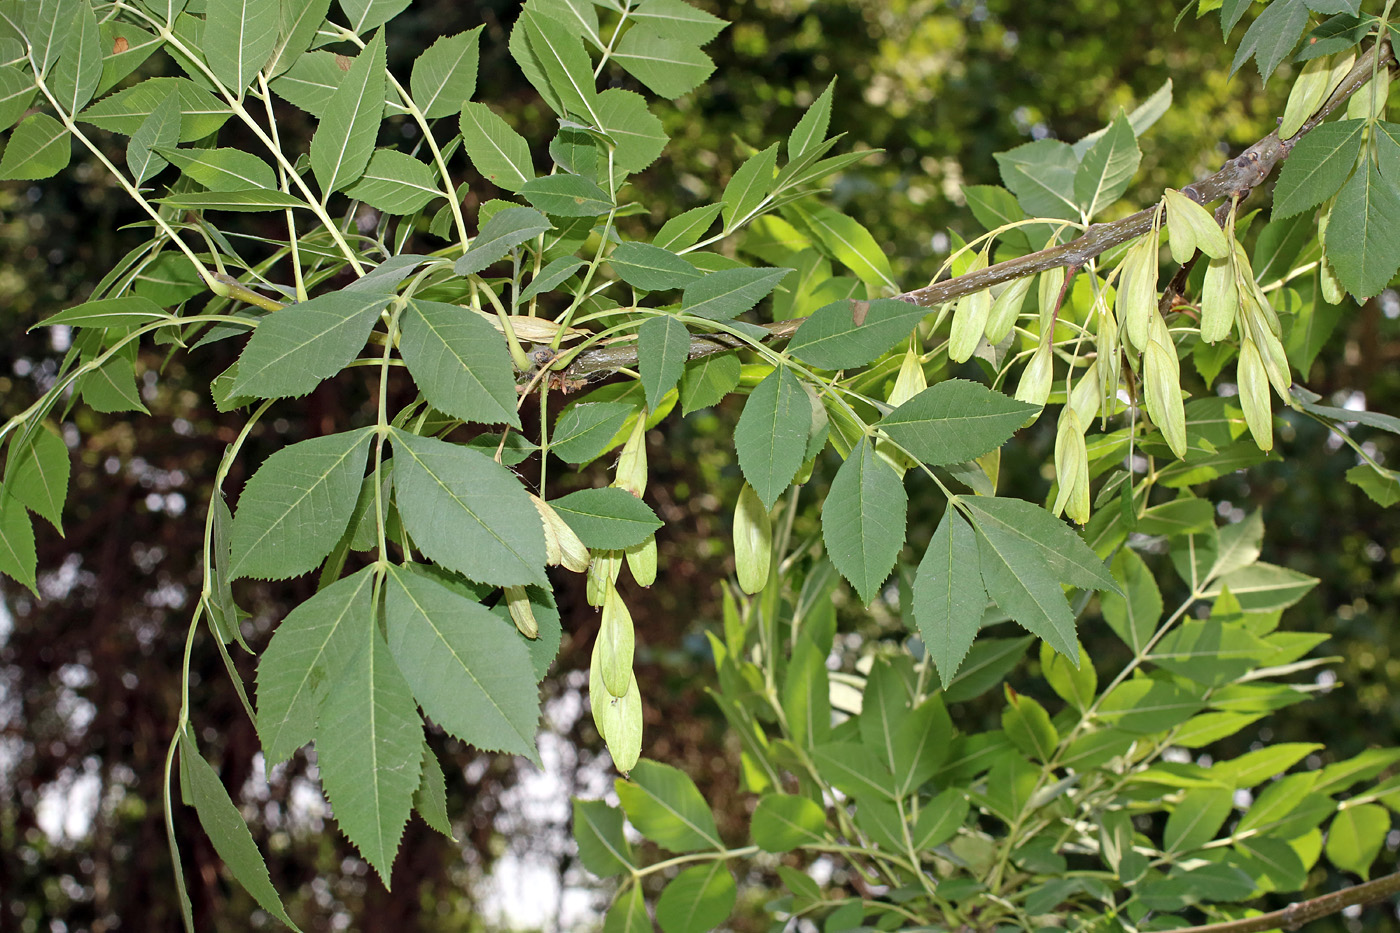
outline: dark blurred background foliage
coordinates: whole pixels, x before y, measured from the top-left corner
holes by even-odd
[[[1063,0],[1055,5],[1001,0],[702,0],[701,5],[735,23],[708,48],[719,66],[710,83],[673,105],[657,105],[674,143],[634,191],[656,223],[717,193],[746,154],[783,135],[831,78],[838,78],[832,128],[846,131],[843,148],[882,150],[837,181],[829,197],[873,230],[906,289],[924,284],[946,256],[946,231],[975,232],[960,186],[999,182],[992,154],[1046,134],[1074,141],[1173,80],[1175,105],[1144,137],[1137,206],[1208,171],[1270,129],[1292,80],[1286,68],[1264,90],[1250,69],[1231,80],[1216,20],[1185,19],[1174,33],[1175,0]],[[143,397],[153,417],[112,417],[75,407],[63,429],[77,459],[63,538],[46,525],[39,534],[42,601],[5,583],[0,628],[0,931],[167,930],[179,924],[158,798],[162,756],[177,717],[183,632],[199,587],[197,559],[213,469],[241,420],[214,410],[207,386],[233,359],[237,347],[219,343],[191,354],[143,348]],[[594,620],[579,586],[560,593],[566,639],[546,689],[546,776],[434,735],[445,760],[457,844],[412,821],[388,892],[325,820],[304,752],[264,781],[257,740],[208,638],[195,645],[193,690],[201,741],[248,818],[293,917],[305,930],[475,930],[596,928],[602,902],[569,852],[567,795],[605,793],[611,775],[581,698]],[[1285,458],[1216,484],[1226,519],[1261,508],[1268,529],[1264,557],[1324,581],[1283,624],[1333,633],[1324,649],[1341,657],[1316,698],[1235,737],[1240,752],[1252,741],[1325,741],[1327,760],[1400,740],[1400,703],[1390,687],[1400,673],[1397,513],[1381,510],[1342,477],[1353,461],[1310,422],[1284,428]],[[737,784],[737,756],[704,689],[712,681],[703,631],[719,618],[720,581],[730,569],[728,514],[739,480],[727,440],[737,413],[727,406],[668,421],[649,434],[653,505],[668,524],[660,536],[662,584],[626,595],[639,627],[638,675],[646,705],[645,755],[684,767],[720,814],[727,839],[743,837],[750,803]],[[62,177],[38,186],[0,187],[0,416],[20,412],[52,381],[63,339],[34,323],[77,302],[140,235],[138,213],[96,164],[80,157]],[[490,102],[535,144],[546,141],[553,123],[504,51],[515,3],[419,0],[390,26],[390,66],[403,73],[432,38],[486,23],[478,98]],[[1324,396],[1373,409],[1400,412],[1400,302],[1391,291],[1345,318],[1306,382]],[[191,811],[176,815],[198,929],[232,931],[276,926],[222,872]],[[234,490],[268,452],[351,421],[368,391],[342,376],[263,423],[228,485]],[[260,649],[287,605],[310,596],[314,578],[240,589],[248,642]],[[1021,437],[1003,455],[1003,493],[1040,499],[1049,485],[1039,466],[1053,445],[1053,428]],[[842,628],[855,639],[899,637],[891,613],[865,613],[852,601],[841,609]],[[1112,658],[1117,647],[1092,615],[1081,632],[1092,656]],[[733,928],[763,930],[761,888],[745,895]],[[1313,929],[1391,929],[1389,909]],[[311,132],[303,114],[283,105],[283,135]],[[938,518],[912,485],[911,523]],[[1034,661],[1012,678],[1036,693]],[[236,650],[238,669],[251,681],[256,659]],[[468,209],[497,192],[474,182]],[[141,75],[175,69],[158,55]]]

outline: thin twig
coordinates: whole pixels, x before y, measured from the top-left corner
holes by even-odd
[[[1293,931],[1314,920],[1337,913],[1351,906],[1368,905],[1400,893],[1400,871],[1340,891],[1292,904],[1280,910],[1243,919],[1177,929],[1172,933],[1259,933],[1280,928]]]

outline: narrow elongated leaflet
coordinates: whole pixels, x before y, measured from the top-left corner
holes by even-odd
[[[273,53],[277,45],[279,22],[279,3],[275,0],[220,0],[208,7],[201,47],[210,70],[221,84],[235,95],[241,97],[244,90]]]
[[[976,636],[987,600],[980,573],[980,561],[977,540],[971,528],[954,507],[949,505],[918,567],[913,588],[913,617],[919,632],[944,684],[951,683]]]
[[[56,530],[62,531],[61,513],[66,499],[70,473],[70,453],[62,438],[45,428],[36,429],[28,442],[18,446],[18,439],[12,441],[6,464],[4,484],[5,491],[12,495],[27,507],[50,522]]]
[[[414,101],[427,118],[445,117],[455,113],[474,95],[477,81],[480,33],[483,27],[479,26],[469,31],[439,38],[419,56],[413,67],[410,86]]]
[[[734,268],[709,273],[699,280],[685,285],[681,310],[689,314],[716,320],[729,320],[749,310],[770,293],[791,270],[784,268]]]
[[[310,165],[322,191],[323,204],[335,192],[355,182],[363,173],[371,157],[384,109],[386,43],[380,32],[356,58],[344,80],[331,98],[310,145]]]
[[[390,149],[376,149],[359,180],[345,190],[347,195],[368,204],[385,213],[396,214],[411,214],[422,210],[429,202],[444,195],[431,168],[417,159],[405,153]]]
[[[681,376],[689,354],[690,336],[685,326],[677,319],[668,314],[647,319],[638,329],[638,352],[641,380],[650,408],[656,409],[664,395],[675,387]]]
[[[510,251],[526,241],[553,228],[553,224],[541,213],[531,208],[523,207],[508,207],[491,216],[485,223],[467,251],[454,264],[454,271],[463,276],[480,272],[506,256]]]
[[[845,369],[864,365],[878,358],[907,336],[927,313],[927,309],[897,299],[880,299],[872,300],[844,299],[821,306],[799,327],[788,346],[789,352],[805,362],[824,369]]]
[[[80,0],[74,13],[74,20],[69,26],[62,53],[49,78],[53,94],[65,112],[76,115],[91,100],[101,76],[102,68],[101,36],[96,16],[89,0]]]

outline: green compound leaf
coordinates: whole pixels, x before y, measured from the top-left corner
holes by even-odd
[[[237,376],[229,397],[246,396],[265,398],[297,397],[309,393],[323,380],[341,371],[364,346],[374,325],[389,299],[386,295],[347,290],[324,294],[285,308],[263,319],[239,358]]]
[[[624,834],[624,816],[621,810],[611,806],[600,800],[584,800],[576,798],[572,801],[573,815],[573,833],[578,849],[579,859],[587,870],[602,879],[630,870],[635,864],[635,856]]]
[[[836,370],[862,366],[875,360],[905,338],[928,312],[926,308],[896,299],[878,299],[871,301],[845,299],[822,306],[798,328],[788,346],[789,352],[817,368]]]
[[[1138,167],[1141,157],[1133,127],[1122,110],[1107,131],[1088,149],[1076,172],[1074,186],[1076,199],[1088,217],[1092,217],[1105,207],[1117,201],[1126,189]]]
[[[425,714],[455,737],[484,750],[519,753],[540,764],[534,740],[539,718],[539,697],[531,659],[516,631],[481,605],[423,575],[395,566],[388,570],[386,612],[389,647]]]
[[[667,37],[646,23],[639,23],[624,34],[612,57],[626,70],[659,96],[673,100],[687,93],[705,81],[715,69],[714,62],[694,43]]]
[[[361,35],[370,30],[387,23],[408,7],[412,0],[338,0],[338,3],[354,31]]]
[[[979,384],[964,380],[953,379],[943,381],[923,391],[884,417],[878,425],[888,436],[922,462],[940,466],[972,460],[1000,447],[1038,408],[1012,399]]]
[[[604,550],[622,550],[641,543],[663,524],[647,505],[629,492],[616,486],[578,491],[549,502],[558,514],[565,520],[587,547]]]
[[[743,474],[768,509],[772,508],[778,498],[788,487],[803,461],[808,433],[812,423],[811,398],[799,380],[785,367],[780,366],[771,373],[753,390],[738,421],[735,432],[736,453]]]
[[[400,351],[424,397],[438,410],[465,421],[488,424],[505,423],[519,429],[513,368],[503,336],[482,318],[469,310],[454,305],[411,298],[401,320]]]
[[[723,849],[712,814],[695,784],[685,773],[672,766],[645,759],[637,762],[630,773],[630,780],[616,779],[615,787],[629,821],[642,835],[668,850],[681,853],[706,849]]]
[[[1297,142],[1282,169],[1275,188],[1272,215],[1276,220],[1289,217],[1321,204],[1337,192],[1355,167],[1366,122],[1362,120],[1343,120],[1320,125]]]
[[[625,242],[616,247],[608,257],[608,261],[619,278],[633,287],[649,291],[683,288],[699,280],[703,274],[684,258],[670,251],[651,244],[636,242]]]
[[[0,488],[0,571],[37,594],[37,555],[32,523],[23,504],[5,488]]]
[[[445,117],[457,112],[475,94],[479,56],[479,41],[482,25],[472,30],[454,35],[441,37],[422,53],[414,64],[410,84],[413,100],[427,118]]]
[[[465,447],[396,430],[390,434],[396,450],[394,476],[395,500],[405,527],[423,554],[434,561],[479,582],[503,586],[533,584],[548,586],[543,570],[546,558],[543,530],[539,522],[523,520],[536,514],[527,493],[512,473],[486,455]]]
[[[688,314],[720,321],[729,320],[749,310],[770,293],[785,276],[793,270],[784,268],[734,268],[709,273],[698,281],[685,285],[681,310]]]
[[[420,211],[434,199],[443,196],[433,172],[429,166],[405,153],[390,149],[377,149],[371,156],[367,166],[357,182],[346,189],[346,194],[385,213],[396,215],[413,214]]]
[[[25,506],[51,523],[56,530],[62,531],[61,514],[66,498],[71,468],[69,451],[61,437],[45,428],[39,428],[22,447],[16,448],[17,438],[12,443],[6,466],[4,491],[12,495]]]
[[[578,175],[558,174],[532,179],[521,185],[519,192],[533,206],[544,213],[562,217],[594,217],[609,213],[614,207],[612,198],[594,183]]]
[[[726,864],[720,859],[707,864],[697,865],[683,871],[669,882],[663,890],[656,907],[657,919],[664,933],[704,933],[722,924],[732,911],[737,899],[737,887]]]
[[[306,440],[271,454],[249,481],[241,495],[231,534],[231,578],[285,579],[311,570],[330,552],[347,528],[365,470],[371,426],[359,430]]]
[[[179,168],[186,177],[212,191],[242,191],[252,189],[277,189],[277,181],[273,168],[257,156],[235,149],[178,149],[167,147],[159,150],[160,155]]]
[[[538,211],[525,207],[507,207],[492,215],[485,223],[467,251],[454,264],[454,272],[463,276],[478,273],[503,258],[513,249],[530,239],[553,228],[548,219]]]
[[[208,92],[188,79],[177,77],[158,77],[149,79],[111,95],[90,106],[75,118],[115,133],[129,136],[136,132],[145,120],[174,92],[178,93],[181,113],[179,141],[183,143],[205,138],[218,130],[231,116],[230,110]]]
[[[1367,159],[1338,193],[1332,215],[1336,223],[1329,224],[1326,238],[1328,257],[1342,286],[1359,301],[1375,296],[1385,288],[1400,266],[1400,231],[1392,221],[1400,214],[1400,194],[1394,181],[1383,176],[1373,160]]]
[[[761,798],[753,814],[751,830],[755,844],[764,850],[773,853],[783,853],[803,845],[815,845],[823,843],[826,837],[826,819],[823,810],[817,803],[806,797],[782,794],[768,794]]]
[[[913,614],[919,633],[943,683],[951,683],[976,636],[987,601],[987,596],[981,580],[979,549],[974,531],[956,510],[950,507],[945,513],[919,565],[913,588]]]
[[[905,540],[907,499],[902,480],[889,463],[878,455],[867,438],[862,438],[838,471],[822,509],[823,538],[832,563],[855,588],[863,603],[867,605],[873,600],[892,569]]]
[[[264,70],[269,79],[275,78],[292,67],[308,49],[326,18],[332,0],[301,0],[298,3],[279,3],[279,28],[276,33],[277,39]]]
[[[268,769],[290,758],[295,751],[313,739],[322,701],[360,646],[363,633],[373,626],[371,599],[374,571],[370,566],[351,576],[334,582],[291,611],[277,629],[259,661],[257,676],[257,728]]]
[[[276,48],[280,23],[279,0],[219,0],[207,8],[201,47],[207,64],[216,79],[236,96],[241,97],[244,90],[271,56]]]
[[[641,380],[650,409],[657,410],[664,395],[673,389],[683,374],[690,347],[690,336],[685,326],[670,314],[649,318],[638,328],[638,354]]]
[[[0,180],[39,180],[51,177],[69,165],[71,148],[68,132],[61,123],[45,113],[36,113],[25,118],[11,134],[0,161]]]
[[[323,203],[333,193],[350,185],[362,175],[372,155],[384,109],[386,48],[381,32],[368,43],[363,52],[356,57],[342,83],[331,97],[310,145],[310,165],[322,192]]]
[[[749,158],[733,173],[722,194],[723,224],[726,231],[733,230],[756,210],[774,186],[774,174],[779,143],[775,143],[766,149]]]
[[[185,730],[180,737],[180,752],[182,785],[218,855],[238,882],[252,895],[259,906],[294,930],[298,929],[287,914],[272,883],[264,861],[240,812],[234,804],[217,773],[200,754],[192,738]]]
[[[586,403],[569,406],[559,417],[550,438],[550,451],[568,463],[581,464],[592,460],[604,451],[624,424],[637,410],[636,405],[620,402]]]
[[[376,871],[387,889],[401,835],[410,813],[422,770],[423,724],[409,686],[375,623],[355,632],[353,656],[333,682],[324,699],[315,739],[320,778],[340,829]]]
[[[55,98],[64,111],[70,114],[78,113],[92,98],[102,74],[102,39],[96,16],[90,2],[83,0],[77,6],[74,19],[68,29],[61,56],[49,76],[50,86]]]

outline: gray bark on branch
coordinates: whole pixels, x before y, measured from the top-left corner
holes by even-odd
[[[1092,225],[1075,240],[895,296],[926,308],[940,305],[1004,282],[1061,267],[1080,267],[1092,258],[1149,232],[1154,206],[1116,221]],[[1225,198],[1243,199],[1255,187],[1262,183],[1290,153],[1298,140],[1311,131],[1369,81],[1376,67],[1396,68],[1397,62],[1390,44],[1382,39],[1363,55],[1324,104],[1288,140],[1281,140],[1276,131],[1256,142],[1215,173],[1180,190],[1203,205]],[[629,342],[596,347],[582,352],[557,374],[566,382],[593,382],[638,363],[637,344]],[[742,341],[725,334],[692,336],[689,358],[693,359],[745,346]],[[800,318],[763,325],[770,333],[766,340],[775,342],[791,337],[804,320]]]

